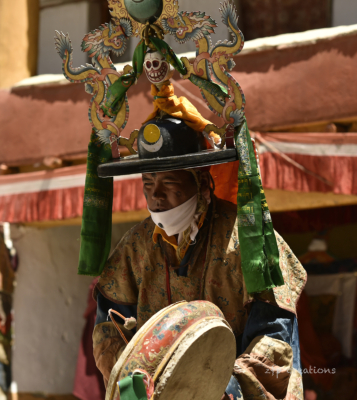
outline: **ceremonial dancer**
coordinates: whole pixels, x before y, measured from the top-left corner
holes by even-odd
[[[233,42],[218,42],[213,46],[210,36],[217,23],[203,12],[180,12],[176,0],[108,0],[113,21],[85,36],[82,47],[92,57],[93,65],[76,69],[72,67],[72,50],[68,36],[57,32],[56,45],[63,62],[64,75],[71,81],[85,83],[87,91],[93,95],[89,113],[93,129],[89,145],[79,267],[79,274],[100,275],[94,294],[98,306],[96,324],[93,334],[94,357],[108,387],[107,400],[113,399],[113,385],[117,380],[122,400],[143,398],[164,399],[165,385],[172,391],[166,395],[169,399],[209,398],[217,386],[223,399],[303,399],[296,306],[306,281],[306,273],[284,240],[274,230],[261,182],[255,150],[244,114],[245,99],[242,89],[229,73],[234,67],[233,57],[241,51],[244,43],[235,7],[227,0],[220,5],[222,20],[232,34]],[[150,216],[127,232],[109,257],[113,187],[112,176],[142,173],[143,188]],[[129,114],[127,91],[144,72],[152,87],[153,110],[128,137],[122,136]],[[218,318],[217,326],[223,333],[212,342],[206,341],[208,331],[193,343],[206,343],[201,350],[191,344],[191,349],[204,352],[206,361],[197,365],[198,377],[189,360],[178,373],[172,360],[183,354],[184,342],[188,352],[188,338],[198,333],[202,316],[208,320]],[[176,96],[171,81],[174,70],[198,87],[210,110],[222,118],[222,126],[218,126],[203,117],[187,98]],[[109,51],[123,54],[129,36],[142,36],[133,56],[133,65],[125,67],[122,75],[116,71],[109,57]],[[164,34],[172,34],[180,44],[193,39],[197,48],[197,55],[193,62],[177,56],[164,40]],[[212,376],[212,389],[199,392],[200,383]],[[219,360],[219,351],[232,355],[211,365],[210,358]],[[125,157],[120,155],[120,146],[126,146],[132,155]],[[198,329],[184,336],[193,319]],[[172,384],[175,374],[180,376],[179,388]],[[228,369],[227,379],[220,376],[220,369]],[[229,328],[227,338],[223,325]],[[169,334],[171,343],[165,342]]]

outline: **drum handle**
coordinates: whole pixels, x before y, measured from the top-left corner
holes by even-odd
[[[127,346],[128,342],[124,334],[117,323],[114,318],[111,314],[111,313],[115,313],[116,314],[120,317],[125,321],[126,321],[126,318],[118,312],[116,310],[110,309],[108,310],[108,314],[117,330]]]

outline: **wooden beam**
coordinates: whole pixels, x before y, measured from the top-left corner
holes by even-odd
[[[82,217],[73,218],[62,220],[54,220],[38,221],[21,223],[21,225],[26,226],[44,229],[62,226],[80,226],[82,222]],[[131,222],[140,222],[146,218],[150,215],[147,209],[142,210],[125,212],[117,212],[112,214],[112,220],[113,224],[117,224]]]
[[[17,398],[18,396],[18,400],[78,400],[78,398],[72,394],[49,394],[40,392],[30,393],[23,393],[19,392]]]
[[[313,192],[301,192],[278,190],[273,190],[265,189],[266,198],[269,206],[270,212],[275,212],[292,211],[310,209],[333,207],[351,205],[357,205],[357,196],[353,195],[343,195],[331,193]]]
[[[330,131],[326,128],[332,124],[349,125],[351,126],[349,130],[351,132],[355,132],[356,127],[357,115],[346,118],[333,118],[329,120],[317,121],[305,123],[295,124],[291,125],[275,126],[266,131],[273,132],[285,132],[283,133],[292,132],[320,132],[322,133]]]

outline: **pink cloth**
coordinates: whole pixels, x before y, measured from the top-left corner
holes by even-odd
[[[292,159],[309,170],[332,182],[333,188],[328,185],[298,169],[276,154],[268,152],[260,155],[260,163],[262,174],[262,181],[264,189],[277,189],[306,192],[314,191],[321,192],[333,192],[336,194],[357,194],[357,157],[352,157],[316,156],[297,154],[286,154]]]
[[[260,146],[260,164],[264,188],[308,192],[312,191],[325,192],[333,192],[337,194],[357,194],[357,149],[357,133],[268,133],[262,134],[256,133],[256,139]],[[78,217],[82,215],[86,165],[80,165],[47,171],[0,176],[0,220],[14,223],[50,220],[60,220]],[[113,212],[133,211],[146,209],[146,203],[143,193],[140,175],[135,175],[114,181]],[[234,202],[236,201],[238,167],[239,162],[212,166],[211,172],[216,184],[216,193],[218,197]],[[259,137],[267,142],[305,168],[332,183],[332,187],[296,167],[259,141]],[[255,133],[251,131],[253,138]]]
[[[41,221],[48,220],[60,220],[78,217],[82,216],[84,191],[84,187],[65,188],[54,190],[15,194],[0,196],[0,220],[12,223]],[[146,209],[146,201],[143,194],[141,178],[114,181],[113,212],[122,212]]]
[[[260,163],[262,174],[262,181],[264,188],[308,192],[312,191],[325,192],[333,192],[337,194],[357,194],[357,133],[266,133],[262,134],[251,132],[261,146]],[[326,184],[322,181],[304,171],[300,170],[290,162],[282,158],[280,154],[284,154],[307,170],[332,183],[332,186]]]
[[[93,298],[92,293],[98,279],[96,277],[92,282],[89,289],[88,302],[87,308],[83,317],[87,320],[83,333],[78,355],[76,372],[73,393],[77,397],[82,400],[103,400],[105,397],[105,389],[102,375],[96,366],[93,354],[92,334],[94,329],[96,314],[96,303]]]

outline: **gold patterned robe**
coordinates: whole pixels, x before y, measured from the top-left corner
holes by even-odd
[[[250,303],[256,300],[267,302],[295,314],[297,301],[306,282],[306,272],[283,239],[276,233],[280,256],[280,266],[286,285],[251,296],[246,292],[241,266],[236,205],[214,197],[207,223],[202,226],[193,252],[189,262],[187,276],[178,276],[174,270],[170,268],[170,284],[172,303],[180,301],[208,300],[217,305],[222,311],[237,337],[243,333],[248,317]],[[155,243],[152,238],[155,225],[151,218],[147,218],[126,233],[109,258],[96,288],[104,297],[117,304],[137,306],[137,315],[138,329],[152,316],[168,304],[166,285],[165,248],[163,241]],[[254,341],[235,362],[234,375],[240,383],[243,396],[252,399],[273,399],[278,398],[303,399],[301,377],[298,371],[292,368],[292,351],[289,345],[283,341],[262,336]],[[113,366],[121,353],[124,345],[121,339],[110,322],[105,322],[97,325],[93,333],[94,353],[98,367],[107,380]],[[278,383],[274,381],[271,391],[260,382],[266,380],[268,375],[262,365],[274,372],[278,365],[279,371],[277,375]]]

